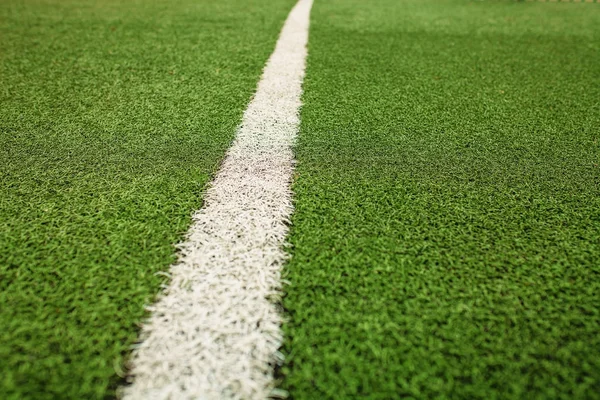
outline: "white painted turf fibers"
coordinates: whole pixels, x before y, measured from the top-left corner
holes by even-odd
[[[170,270],[171,282],[157,303],[149,308],[153,315],[142,329],[141,343],[133,352],[129,386],[121,389],[123,399],[263,399],[280,394],[274,388],[273,367],[282,360],[278,350],[282,344],[281,317],[277,304],[281,293],[280,271],[287,254],[282,250],[288,230],[286,225],[293,210],[290,187],[293,168],[292,146],[298,131],[310,12],[313,0],[300,0],[287,18],[274,52],[267,63],[255,95],[244,115],[242,124],[221,168],[206,194],[204,207],[195,214],[185,242],[180,245],[180,259]]]

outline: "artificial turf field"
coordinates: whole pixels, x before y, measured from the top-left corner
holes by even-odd
[[[450,0],[317,0],[313,7],[294,189],[296,209],[291,228],[291,259],[286,268],[286,363],[279,371],[280,385],[295,399],[338,398],[600,398],[600,5],[593,4]],[[0,392],[0,399],[111,398],[124,372],[123,364],[148,305],[165,279],[155,272],[167,270],[193,210],[201,206],[201,191],[221,161],[293,0],[160,1],[5,1],[0,4]]]
[[[0,246],[0,399],[101,399],[112,394],[124,370],[123,361],[137,337],[139,324],[165,277],[157,274],[174,261],[174,244],[180,240],[191,220],[191,212],[201,206],[201,193],[228,148],[293,0],[157,1],[3,0],[0,4]]]
[[[500,1],[425,0],[397,1],[318,0],[313,7],[301,129],[296,150],[295,211],[291,230],[292,258],[288,266],[286,343],[287,364],[281,371],[284,386],[297,399],[350,398],[388,399],[393,398],[600,398],[600,38],[600,7],[596,4],[555,4]]]

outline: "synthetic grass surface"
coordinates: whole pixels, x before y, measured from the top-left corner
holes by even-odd
[[[287,363],[281,370],[283,385],[294,399],[388,398],[600,398],[600,389],[600,31],[600,8],[594,4],[547,4],[504,1],[461,1],[331,0],[314,3],[295,185],[296,207],[291,236],[292,256],[285,278],[291,282],[284,303],[290,322],[285,326]]]
[[[201,206],[201,191],[225,154],[293,0],[159,1],[8,1],[0,3],[0,327],[0,399],[97,399],[113,395],[128,350],[136,339],[138,325],[145,315],[144,306],[151,302],[165,278],[156,272],[165,271],[174,259],[174,245],[186,230],[193,210]]]

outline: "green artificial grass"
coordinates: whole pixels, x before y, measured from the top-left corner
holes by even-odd
[[[201,207],[201,192],[230,143],[293,1],[289,0],[151,1],[83,0],[4,0],[0,4],[0,397],[4,399],[100,399],[113,396],[129,350],[137,336],[139,324],[146,315],[143,307],[151,303],[165,277],[156,273],[167,270],[174,257],[174,245],[186,230],[193,210]]]
[[[289,321],[285,326],[287,363],[281,369],[282,385],[294,399],[406,398],[525,399],[600,399],[600,8],[594,4],[444,0],[329,0],[314,3],[295,184],[296,207],[290,241],[292,257],[284,278],[290,281],[284,303]]]

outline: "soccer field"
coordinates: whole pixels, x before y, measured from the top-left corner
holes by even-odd
[[[274,179],[284,193],[291,184],[294,211],[278,217],[288,228],[285,263],[265,249],[236,247],[223,266],[218,247],[208,260],[190,262],[193,269],[204,263],[239,291],[252,290],[241,275],[224,274],[231,264],[257,272],[257,281],[276,281],[263,297],[280,316],[273,326],[283,334],[281,348],[266,359],[246,343],[266,340],[258,333],[270,320],[253,310],[259,321],[224,320],[216,339],[270,368],[260,383],[240,377],[238,383],[218,383],[209,375],[205,392],[190,383],[204,380],[189,371],[235,368],[212,358],[209,340],[179,341],[185,352],[168,362],[159,358],[139,367],[156,386],[155,399],[250,398],[240,387],[295,399],[413,398],[508,399],[600,399],[600,3],[445,0],[313,0],[301,108],[298,112],[292,99],[261,97],[260,75],[268,59],[291,60],[292,44],[275,45],[282,28],[302,17],[287,18],[295,0],[134,0],[4,0],[0,6],[0,399],[111,399],[140,379],[131,350],[150,340],[139,332],[152,314],[146,310],[170,284],[190,293],[200,286],[191,279],[176,277],[177,243],[204,251],[188,231],[194,212],[202,208],[208,183],[215,178],[237,133],[243,140],[244,128],[287,149],[289,143],[270,137],[278,123],[296,131],[294,176]],[[262,76],[281,91],[303,81],[278,64],[277,71]],[[261,211],[238,209],[241,199],[225,205],[251,226],[260,225]],[[237,160],[258,176],[269,176],[254,163],[266,150],[254,143],[256,154]],[[181,312],[181,320],[192,318],[197,333],[221,322]],[[163,310],[157,317],[175,336],[186,329]],[[166,370],[179,371],[178,391],[161,390]],[[220,315],[228,299],[210,298],[206,315]],[[172,350],[168,333],[157,340],[165,354]],[[187,356],[202,366],[170,366]],[[269,109],[299,114],[299,126],[286,114],[268,114]],[[217,229],[204,227],[200,242],[208,242]],[[233,341],[233,325],[248,334]],[[150,399],[132,390],[126,399]],[[271,237],[271,221],[260,234]],[[275,203],[266,208],[278,210],[288,206]],[[241,316],[249,305],[235,305]],[[215,181],[215,192],[228,192]],[[293,26],[291,38],[302,33]],[[261,126],[260,115],[271,118]]]
[[[285,279],[291,281],[284,304],[290,322],[285,325],[287,364],[282,370],[283,385],[298,399],[367,397],[385,399],[397,396],[417,398],[590,398],[600,396],[600,113],[600,10],[597,5],[451,1],[376,1],[365,7],[360,0],[316,1],[313,11],[301,130],[297,147],[296,206],[291,232],[292,256]]]
[[[201,206],[202,192],[230,143],[293,1],[234,0],[220,1],[81,1],[77,0],[21,1],[0,1],[0,74],[2,102],[0,110],[0,399],[101,399],[113,393],[125,370],[124,360],[137,337],[145,306],[150,304],[166,278],[156,272],[165,271],[174,260],[174,244],[180,241],[190,222],[191,212]]]

